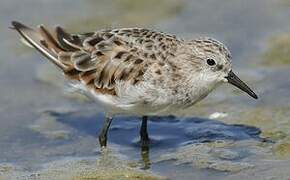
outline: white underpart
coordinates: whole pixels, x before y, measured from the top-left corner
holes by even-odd
[[[112,116],[117,115],[135,115],[139,116],[148,115],[158,115],[160,116],[165,115],[169,115],[178,110],[180,108],[175,105],[173,97],[168,96],[168,90],[164,89],[158,88],[148,83],[143,82],[135,86],[126,84],[125,82],[116,82],[115,91],[116,89],[117,97],[109,94],[104,94],[98,93],[93,90],[87,88],[84,84],[77,82],[73,82],[70,84],[73,89],[82,93],[94,99],[99,106],[103,108],[106,113],[107,114]]]

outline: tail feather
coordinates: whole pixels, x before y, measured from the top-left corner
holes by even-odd
[[[57,26],[55,29],[56,37],[59,44],[62,48],[67,50],[70,51],[76,51],[80,49],[81,47],[78,45],[76,45],[80,43],[76,41],[78,40],[72,39],[74,38],[63,29],[61,27]]]
[[[68,71],[68,67],[62,63],[58,60],[58,54],[60,51],[64,51],[64,49],[58,44],[54,38],[43,26],[39,26],[38,31],[36,31],[18,22],[14,21],[12,23],[12,29],[15,29],[21,36],[25,41],[36,49],[45,56],[53,63],[57,66],[64,71]]]
[[[57,53],[61,52],[59,51],[64,51],[64,49],[62,49],[49,31],[42,25],[41,25],[39,26],[38,27],[38,31],[41,36],[46,43],[48,48],[52,50]]]

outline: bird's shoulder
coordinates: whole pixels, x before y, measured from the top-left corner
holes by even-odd
[[[93,32],[73,35],[80,41],[84,49],[97,49],[100,51],[102,50],[102,46],[113,48],[115,47],[114,51],[118,51],[121,48],[117,48],[117,46],[122,48],[133,54],[140,56],[149,60],[154,59],[164,60],[168,55],[172,55],[183,42],[183,40],[173,35],[166,33],[152,30],[143,28],[122,28],[118,29],[106,29]]]
[[[167,58],[175,55],[175,52],[183,41],[175,36],[168,34],[147,29],[139,28],[123,28],[119,29],[109,29],[86,33],[72,34],[63,33],[61,36],[63,46],[68,45],[71,49],[71,51],[63,52],[59,53],[59,60],[64,64],[72,67],[72,70],[66,73],[69,77],[75,77],[87,86],[100,90],[107,90],[115,93],[116,89],[116,84],[121,81],[131,85],[135,85],[145,79],[143,77],[150,65],[166,61]]]

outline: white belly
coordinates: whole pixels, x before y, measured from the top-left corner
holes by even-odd
[[[88,90],[86,87],[81,84],[72,84],[73,87],[81,91],[82,93],[87,95],[94,99],[100,107],[104,109],[105,113],[112,116],[117,115],[127,115],[146,116],[144,115],[151,116],[164,116],[177,114],[175,113],[180,110],[184,110],[191,107],[197,102],[204,98],[208,93],[204,91],[204,95],[195,94],[191,97],[189,102],[185,103],[180,103],[176,98],[172,96],[165,95],[164,96],[165,92],[158,92],[158,91],[151,93],[143,90],[146,88],[125,88],[117,95],[119,96],[115,96],[108,94],[100,94],[93,91]]]

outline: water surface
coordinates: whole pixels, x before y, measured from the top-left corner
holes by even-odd
[[[193,0],[178,0],[147,1],[119,0],[115,1],[93,0],[74,1],[64,0],[22,0],[2,0],[0,4],[0,84],[0,177],[7,179],[19,178],[36,179],[54,178],[69,179],[93,178],[170,179],[254,179],[288,179],[290,175],[290,121],[289,117],[290,99],[290,23],[290,6],[288,0],[248,0],[244,1],[210,0],[201,1]],[[238,75],[253,87],[260,97],[257,101],[228,85],[223,85],[190,111],[181,113],[188,116],[177,118],[173,117],[153,118],[149,123],[149,131],[153,141],[149,153],[141,153],[138,134],[141,120],[136,117],[119,117],[114,120],[109,135],[109,151],[100,151],[97,140],[97,135],[102,125],[104,116],[96,104],[82,96],[68,92],[61,73],[37,53],[21,44],[16,33],[8,28],[11,20],[18,20],[33,25],[45,23],[47,25],[61,24],[72,32],[87,31],[110,27],[147,27],[176,34],[184,38],[191,38],[204,35],[214,37],[225,43],[232,52],[234,68]],[[216,119],[210,119],[215,112],[223,113]]]

